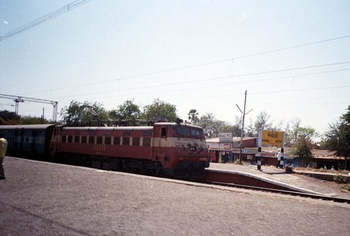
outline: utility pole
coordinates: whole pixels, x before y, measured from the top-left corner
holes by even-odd
[[[245,90],[245,94],[244,105],[243,113],[242,111],[238,105],[236,103],[236,105],[242,114],[243,118],[242,116],[242,128],[241,135],[240,148],[239,161],[241,165],[242,157],[243,140],[244,133],[244,130],[245,116],[247,114],[251,111],[254,109],[252,109],[246,113],[245,110],[246,112],[246,102],[247,94],[247,90]]]

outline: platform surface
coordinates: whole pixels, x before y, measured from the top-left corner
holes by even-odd
[[[300,172],[290,174],[285,172],[283,169],[269,166],[261,166],[261,170],[258,170],[256,165],[238,165],[230,163],[222,164],[224,163],[210,163],[209,169],[226,170],[239,173],[246,173],[250,175],[255,176],[286,185],[288,185],[297,189],[303,189],[307,191],[307,192],[321,194],[326,196],[346,198],[346,199],[350,199],[350,192],[341,190],[341,188],[335,182],[322,180],[315,178],[306,176]]]
[[[6,157],[5,162],[5,169],[7,180],[0,180],[0,235],[178,235],[284,235],[349,235],[350,204],[333,202],[257,191],[194,183],[87,168],[47,163],[16,158]]]

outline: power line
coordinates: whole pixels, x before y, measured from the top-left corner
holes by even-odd
[[[176,82],[164,84],[144,86],[140,87],[134,87],[127,89],[117,90],[120,91],[128,91],[132,90],[152,88],[178,85],[181,84],[187,84],[204,82],[230,78],[235,78],[252,76],[282,72],[288,71],[308,69],[320,67],[332,66],[334,65],[349,64],[350,62],[350,61],[346,61],[344,62],[331,63],[325,64],[315,65],[300,67],[281,69],[277,70],[267,71],[252,73],[219,77],[203,79],[183,82]],[[278,79],[289,78],[294,76],[286,76],[284,77],[270,79],[272,78],[251,81],[247,81],[235,83],[231,83],[229,84],[234,84],[255,82],[260,81],[258,82]],[[300,75],[295,75],[295,77],[317,74],[337,72],[340,71],[345,71],[350,69],[338,69],[340,70],[336,70],[321,72],[311,73]],[[96,94],[106,93],[110,93],[115,92],[115,90],[111,90],[109,91],[104,91],[92,93],[90,93],[79,95],[82,96]],[[73,96],[77,96],[76,94]]]
[[[348,69],[344,69],[325,71],[315,73],[311,73],[295,75],[286,76],[274,78],[260,79],[253,80],[228,83],[224,85],[226,87],[229,85],[234,85],[246,83],[254,83],[274,80],[278,80],[295,77],[299,77],[331,73],[342,71],[349,71],[350,69],[349,67]],[[264,92],[252,93],[253,95],[258,94],[280,93],[291,92],[301,92],[307,90],[316,90],[333,89],[337,89],[348,88],[350,86],[333,86],[318,88],[297,89],[289,90],[268,91]],[[159,87],[171,87],[177,84],[185,84],[183,83],[172,83],[170,84],[164,84],[155,86],[151,86],[135,87],[127,89],[120,90],[120,91],[143,90],[142,94],[150,94],[154,93],[153,91],[147,92],[144,91],[145,89]],[[69,97],[73,97],[90,95],[106,94],[115,92],[115,90],[105,91],[99,92],[75,95],[63,97],[60,99],[68,99]],[[239,94],[232,94],[227,95],[218,95],[210,96],[206,95],[205,98],[212,97],[210,98],[217,97],[229,97],[233,95],[241,95]],[[216,87],[223,86],[222,84],[218,85],[213,85],[200,87],[196,86],[195,89],[201,88],[212,87]],[[169,89],[171,90],[162,90],[165,94],[175,90]],[[193,90],[193,87],[186,87],[185,90]],[[198,98],[204,98],[202,97],[195,97]],[[229,78],[230,76],[224,77]],[[187,82],[190,83],[192,82]],[[141,93],[136,93],[139,94]],[[133,94],[128,94],[131,95]],[[107,96],[110,97],[112,96]],[[100,98],[102,97],[97,97]]]
[[[186,84],[202,82],[209,81],[224,79],[231,78],[245,77],[259,75],[274,73],[290,71],[296,70],[307,69],[337,65],[345,64],[349,64],[350,62],[350,61],[343,61],[345,62],[340,62],[324,64],[315,65],[300,67],[290,68],[275,70],[259,72],[244,74],[236,75],[232,75],[220,77],[196,80],[183,82],[177,82],[160,85],[154,85],[143,87],[128,89],[126,90],[130,90],[146,88],[150,88],[174,85],[181,84]],[[110,82],[122,80],[130,78],[137,77],[138,76],[126,76],[128,77],[124,77],[117,79],[102,81],[91,83],[87,83],[83,85],[85,86],[99,84],[105,83],[106,82]],[[54,90],[59,90],[69,88],[79,87],[84,86],[81,84],[79,85],[75,85],[67,87],[62,87],[54,89],[44,90],[32,92],[33,93],[51,92]],[[342,71],[340,70],[334,70],[337,71]],[[105,93],[103,92],[98,92],[101,93]],[[115,91],[114,89],[113,92]]]
[[[63,14],[88,2],[92,0],[77,0],[61,8],[39,18],[31,22],[5,34],[0,36],[0,42],[14,36],[38,25],[46,22],[53,19],[58,16]]]

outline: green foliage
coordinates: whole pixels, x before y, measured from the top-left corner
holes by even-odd
[[[333,180],[337,183],[339,184],[343,183],[347,183],[347,177],[346,177],[342,175],[338,174],[339,175],[334,176]]]
[[[86,101],[82,103],[76,101],[72,101],[69,106],[62,109],[61,114],[63,116],[63,120],[65,124],[72,125],[85,125],[100,124],[104,122],[108,119],[108,115],[104,108],[103,108],[101,104],[96,103],[91,103]]]
[[[343,115],[341,116],[339,121],[335,123],[330,125],[330,127],[329,131],[325,133],[325,138],[322,143],[322,146],[327,149],[331,151],[335,151],[336,155],[339,156],[345,157],[345,169],[347,169],[347,160],[350,156],[350,106],[348,106],[347,112]]]
[[[153,121],[164,121],[175,122],[177,117],[176,112],[176,106],[169,103],[167,103],[158,99],[155,99],[151,105],[148,105],[144,106],[144,109],[141,116],[143,119]]]
[[[346,185],[342,186],[342,189],[346,191],[350,191],[350,184],[344,184]]]
[[[141,113],[140,107],[130,100],[127,100],[115,110],[110,111],[108,114],[109,114],[109,118],[115,121],[124,121],[128,124],[132,125],[136,125],[137,124],[140,117]]]
[[[234,160],[234,164],[239,165],[243,165],[243,161],[242,163],[238,158],[235,162]]]
[[[39,117],[27,116],[21,116],[18,124],[24,125],[25,124],[46,124],[51,123],[47,120]]]
[[[188,118],[191,122],[193,124],[198,125],[199,121],[198,114],[196,109],[191,109],[188,114]]]
[[[255,131],[258,131],[260,129],[271,129],[272,125],[272,122],[268,121],[270,120],[270,115],[265,112],[262,112],[257,116],[256,121],[254,125],[255,129]]]
[[[234,125],[231,125],[230,123],[219,120],[217,120],[213,114],[214,113],[207,113],[203,115],[202,115],[199,120],[198,125],[203,128],[207,137],[217,137],[219,133],[231,133],[233,137],[237,137],[241,135],[241,129],[238,124]]]
[[[20,115],[19,117],[16,113],[7,111],[6,110],[4,111],[0,111],[0,125],[11,125],[18,124],[20,119]]]
[[[294,144],[290,153],[292,155],[299,158],[301,166],[308,166],[309,162],[313,156],[311,151],[313,147],[313,144],[310,138],[306,136],[301,135],[297,140],[295,144]]]
[[[27,116],[19,116],[13,112],[3,111],[1,111],[0,114],[0,125],[16,125],[35,124],[42,124],[49,123],[49,121],[41,117]]]

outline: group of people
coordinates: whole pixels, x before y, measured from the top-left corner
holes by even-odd
[[[3,166],[4,158],[6,154],[7,148],[7,141],[4,137],[4,135],[1,131],[0,134],[0,180],[2,180],[6,178],[5,175]]]

